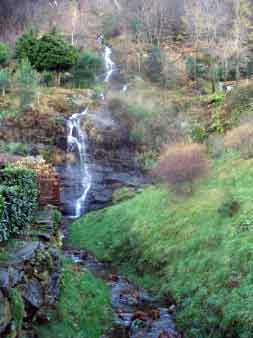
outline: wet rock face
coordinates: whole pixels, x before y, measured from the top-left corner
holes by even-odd
[[[137,190],[140,186],[147,183],[138,167],[135,157],[134,149],[130,141],[126,130],[112,120],[109,112],[103,110],[99,112],[88,113],[84,118],[83,123],[83,128],[88,136],[87,145],[87,151],[86,162],[92,180],[91,187],[87,196],[87,211],[99,209],[107,206],[112,202],[112,198],[114,191],[122,187],[130,187]],[[72,161],[57,167],[61,177],[62,199],[66,215],[71,214],[74,207],[73,203],[81,193],[78,178],[79,173],[78,166],[79,165],[78,158],[74,158]],[[74,167],[72,171],[77,173],[71,179],[67,174],[66,166],[70,166]]]
[[[111,203],[113,192],[118,189],[125,186],[137,189],[146,182],[141,172],[135,159],[134,149],[129,140],[126,130],[119,125],[112,121],[110,127],[97,122],[95,125],[96,127],[96,137],[90,138],[90,152],[93,159],[91,170],[93,179],[89,197],[89,202],[91,210],[103,207]],[[99,114],[95,119],[103,121],[104,116],[100,117]]]

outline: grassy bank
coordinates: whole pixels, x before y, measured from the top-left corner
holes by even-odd
[[[87,270],[80,270],[72,264],[65,262],[62,280],[60,300],[57,307],[57,315],[49,324],[38,327],[38,337],[43,338],[99,338],[109,325],[111,321],[110,300],[109,291],[103,282],[95,278]]]
[[[113,261],[122,267],[127,268],[147,284],[165,293],[170,292],[179,304],[178,325],[186,331],[186,337],[202,338],[253,337],[253,290],[252,286],[253,230],[253,211],[252,207],[253,185],[253,161],[233,157],[216,162],[209,178],[199,184],[192,196],[178,197],[171,193],[164,187],[152,187],[130,200],[98,212],[92,213],[73,224],[70,233],[70,240],[73,245],[91,250],[101,259]]]

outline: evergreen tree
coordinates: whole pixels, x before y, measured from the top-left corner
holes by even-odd
[[[35,58],[35,67],[40,71],[51,71],[55,72],[56,76],[55,80],[57,85],[60,85],[60,76],[62,72],[70,70],[76,62],[78,58],[78,51],[72,46],[62,38],[62,36],[55,31],[44,35],[39,39],[36,47]]]
[[[32,65],[34,65],[35,61],[35,54],[36,46],[38,41],[37,37],[37,33],[35,30],[31,29],[20,37],[17,41],[16,46],[16,55],[17,59],[21,62],[22,60],[27,58]]]
[[[31,65],[30,61],[27,59],[23,59],[20,64],[18,70],[17,79],[19,87],[20,97],[20,106],[23,110],[24,109],[31,103],[36,94],[36,92],[38,84],[38,76],[36,72]]]
[[[103,66],[103,62],[100,57],[99,57],[95,54],[89,51],[81,53],[72,71],[73,76],[75,85],[78,87],[85,87],[91,83],[93,83],[95,80],[96,75],[102,70]]]

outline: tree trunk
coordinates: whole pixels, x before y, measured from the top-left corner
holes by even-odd
[[[216,89],[216,82],[214,78],[213,77],[211,81],[212,83],[212,93],[215,93]]]
[[[4,98],[6,94],[6,90],[4,86],[2,89],[2,95]]]
[[[57,87],[61,85],[61,73],[59,72],[55,72],[54,83],[55,81],[55,86]]]

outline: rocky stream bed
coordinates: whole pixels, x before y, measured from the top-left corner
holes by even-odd
[[[130,282],[126,277],[119,275],[107,264],[99,262],[95,257],[86,251],[65,248],[65,255],[73,260],[74,263],[85,267],[97,277],[103,279],[107,284],[111,291],[111,302],[114,316],[113,327],[110,331],[105,333],[101,338],[183,338],[176,330],[174,318],[176,307],[173,303],[169,308],[164,301],[158,301],[151,295],[143,289]]]

